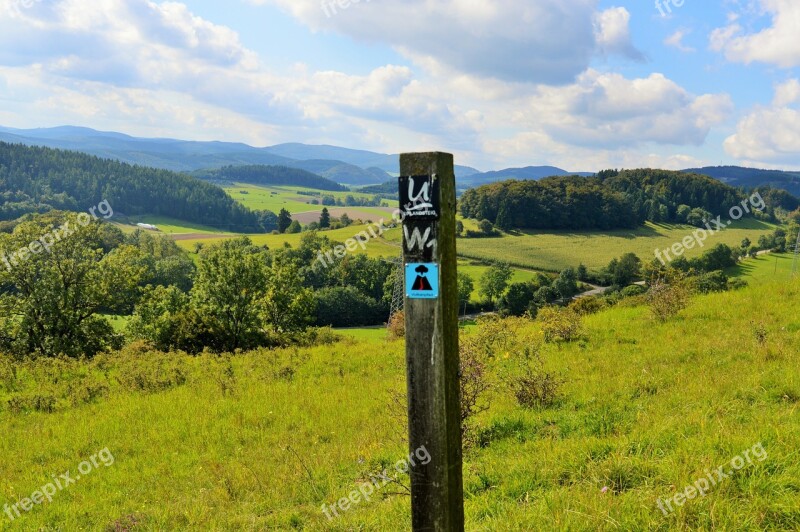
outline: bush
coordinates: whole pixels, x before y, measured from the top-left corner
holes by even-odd
[[[185,366],[185,354],[152,352],[141,353],[133,349],[126,349],[110,357],[116,363],[118,370],[116,379],[122,387],[130,391],[153,392],[158,392],[186,384],[187,378],[187,370]]]
[[[559,341],[570,342],[580,337],[582,333],[582,320],[580,315],[572,308],[547,307],[540,310],[538,317],[544,336],[546,342],[555,342]]]
[[[461,394],[460,398],[462,431],[462,437],[465,447],[469,447],[477,443],[477,436],[472,421],[475,416],[489,408],[489,391],[495,387],[489,371],[489,362],[502,354],[509,356],[525,347],[534,346],[540,343],[539,338],[531,326],[533,322],[526,318],[505,318],[489,317],[478,320],[477,327],[469,333],[462,336],[460,343],[460,378]]]
[[[649,290],[647,299],[654,317],[659,321],[664,322],[676,315],[688,305],[689,297],[689,291],[684,282],[680,280],[676,280],[671,283],[664,280],[656,280]]]
[[[397,312],[391,317],[387,326],[389,334],[390,339],[399,339],[405,337],[405,316],[403,311]]]
[[[335,287],[321,289],[316,294],[318,304],[317,309],[317,325],[336,327],[352,327],[378,325],[384,323],[388,315],[388,310],[384,305],[365,295],[353,287]]]
[[[7,402],[9,410],[15,414],[25,413],[33,411],[33,412],[54,413],[56,404],[56,397],[50,394],[31,394],[29,395],[19,395],[11,397]]]
[[[513,376],[508,379],[508,384],[519,404],[525,408],[546,407],[555,404],[560,396],[560,391],[564,381],[552,373],[546,371],[537,350],[526,347],[523,352],[521,374]]]
[[[709,273],[703,274],[693,279],[693,286],[695,290],[701,293],[706,294],[714,292],[723,292],[728,290],[728,276],[723,272],[718,270]]]
[[[573,310],[582,316],[594,314],[604,309],[608,306],[604,299],[594,296],[590,296],[588,297],[583,297],[575,300],[568,306]]]
[[[645,287],[638,285],[631,285],[626,287],[621,290],[621,296],[626,298],[638,296],[643,294],[647,291]]]

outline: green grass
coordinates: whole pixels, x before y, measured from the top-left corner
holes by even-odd
[[[212,227],[180,220],[164,216],[150,215],[129,217],[132,224],[143,223],[153,225],[157,227],[161,233],[169,235],[192,234],[206,234],[213,235],[230,234],[220,232],[220,230]]]
[[[267,187],[243,184],[238,184],[223,188],[233,198],[248,208],[255,210],[268,210],[277,213],[284,208],[292,214],[311,211],[320,212],[324,206],[309,204],[312,199],[321,200],[322,195],[332,196],[337,199],[345,200],[346,196],[350,195],[358,199],[373,199],[371,195],[355,192],[335,192],[323,191],[302,187],[275,186]],[[367,207],[352,207],[356,209],[377,216],[386,215],[379,210]],[[298,191],[316,193],[320,196],[313,196],[299,195]]]
[[[388,336],[386,327],[382,326],[376,327],[366,327],[356,328],[336,329],[337,334],[344,337],[375,343],[379,343],[386,340]]]
[[[647,262],[655,258],[655,249],[665,249],[691,235],[696,229],[689,226],[657,225],[648,222],[646,226],[635,230],[622,230],[606,232],[580,232],[562,231],[528,232],[520,236],[508,236],[490,239],[458,239],[458,251],[460,256],[487,261],[494,260],[503,260],[517,266],[544,271],[559,271],[570,266],[575,267],[581,262],[591,269],[597,269],[606,265],[614,258],[631,251]],[[744,219],[706,240],[705,250],[721,242],[737,248],[745,237],[756,243],[759,236],[773,232],[776,226],[751,219]],[[696,247],[685,254],[690,258],[702,254],[703,249]]]
[[[29,363],[17,366],[16,377],[0,364],[0,455],[0,505],[19,500],[105,447],[115,455],[114,466],[100,468],[11,524],[0,512],[1,529],[122,529],[134,522],[146,530],[409,530],[409,498],[392,486],[329,523],[319,509],[353,492],[369,471],[389,466],[408,453],[401,437],[405,423],[391,414],[389,392],[404,389],[404,345],[353,331],[366,337],[313,348],[254,352],[228,358],[171,355],[164,357],[132,351],[88,362]],[[551,407],[531,410],[519,407],[499,377],[518,352],[496,357],[489,367],[495,386],[490,408],[477,419],[484,445],[465,454],[464,477],[467,530],[791,530],[800,529],[800,418],[797,414],[800,396],[800,281],[762,281],[740,291],[698,297],[679,316],[664,324],[654,322],[644,307],[621,306],[585,319],[585,338],[572,344],[546,345],[540,351],[547,367],[565,378],[562,400]],[[769,458],[749,466],[667,517],[655,505],[760,442]],[[54,413],[10,411],[8,399],[48,394],[57,400]],[[108,388],[92,400],[85,393],[99,384]]]
[[[748,281],[760,283],[772,281],[780,282],[788,280],[792,277],[793,267],[795,262],[794,255],[789,253],[779,254],[774,253],[760,256],[756,258],[751,258],[744,261],[737,266],[728,270],[726,273],[730,276],[735,277],[741,277]],[[797,275],[800,276],[800,259],[798,259],[797,268]]]

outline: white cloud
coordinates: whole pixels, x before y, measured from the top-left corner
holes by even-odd
[[[714,30],[710,37],[711,49],[723,53],[729,61],[749,64],[755,62],[769,63],[784,68],[790,68],[800,65],[800,40],[797,35],[800,18],[800,4],[795,0],[760,0],[761,9],[771,16],[771,26],[748,34],[738,20],[734,19],[728,26]]]
[[[340,31],[356,38],[387,41],[415,59],[413,66],[387,64],[358,75],[332,70],[315,71],[300,63],[284,75],[272,72],[256,53],[246,48],[235,31],[195,16],[183,3],[140,0],[52,0],[24,10],[0,10],[0,86],[6,102],[0,124],[22,127],[71,123],[143,135],[207,139],[240,140],[259,145],[290,141],[335,144],[389,152],[436,148],[455,152],[461,164],[506,166],[549,163],[576,169],[643,164],[680,165],[688,155],[664,154],[662,150],[676,151],[676,146],[702,146],[711,128],[725,120],[732,110],[727,94],[691,94],[671,79],[657,73],[635,79],[586,67],[593,54],[619,54],[637,58],[628,30],[630,15],[624,8],[612,8],[595,15],[596,0],[506,0],[380,1],[355,4],[328,20],[316,0],[263,0],[281,4],[312,27]]]
[[[630,14],[623,8],[613,8],[596,15],[597,0],[388,0],[352,3],[345,9],[335,8],[337,0],[292,0],[291,0],[258,0],[253,3],[271,3],[279,6],[313,29],[334,31],[359,40],[389,44],[426,68],[447,68],[461,73],[502,80],[554,84],[569,83],[588,67],[593,56],[598,53],[620,54],[639,60],[643,56],[631,45],[628,25]]]
[[[710,95],[694,96],[661,74],[653,74],[646,78],[627,79],[618,74],[601,73],[591,69],[579,78],[577,84],[564,88],[541,88],[537,97],[532,98],[530,120],[539,122],[547,133],[562,142],[596,148],[629,147],[649,142],[678,145],[701,145],[705,140],[711,127],[725,119],[733,106],[728,95]]]
[[[688,46],[683,43],[683,39],[690,33],[686,30],[680,29],[674,33],[669,36],[664,40],[664,44],[668,46],[673,47],[683,52],[694,52],[697,50],[695,48]]]
[[[800,101],[800,82],[796,79],[791,79],[786,82],[778,85],[775,89],[775,96],[773,102],[773,106],[780,107],[792,104]]]
[[[725,140],[724,147],[729,154],[739,159],[751,161],[764,166],[785,165],[800,166],[800,81],[793,79],[776,87],[774,100],[770,106],[757,106],[738,123],[736,133]]]
[[[596,14],[594,18],[595,36],[600,52],[606,55],[618,54],[637,61],[644,61],[645,57],[640,51],[635,48],[631,40],[629,25],[630,19],[630,13],[624,7],[615,7]]]

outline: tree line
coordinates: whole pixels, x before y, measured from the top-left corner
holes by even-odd
[[[328,179],[305,170],[281,166],[257,165],[246,165],[242,166],[227,166],[217,169],[210,169],[194,171],[190,174],[202,180],[245,183],[264,186],[294,186],[311,188],[319,190],[339,192],[348,190],[348,188]]]
[[[44,213],[54,210],[81,211],[104,200],[108,201],[118,213],[129,215],[155,214],[238,232],[261,232],[274,230],[275,213],[251,211],[231,198],[220,188],[184,174],[132,165],[76,152],[4,143],[0,142],[0,220],[13,220],[30,213]]]
[[[503,230],[522,229],[540,229],[603,230],[635,228],[649,221],[656,223],[686,223],[699,226],[714,213],[725,213],[746,198],[745,192],[703,175],[662,170],[640,169],[636,170],[604,170],[594,177],[560,176],[521,181],[513,180],[490,184],[466,191],[460,200],[459,207],[463,217],[481,220],[487,220]],[[777,215],[798,209],[800,202],[785,191],[766,188],[759,189],[767,204],[766,212],[754,215],[773,221]]]
[[[386,323],[397,268],[388,262],[359,255],[348,255],[323,268],[317,259],[320,252],[330,249],[335,243],[313,231],[304,235],[298,247],[283,247],[273,250],[242,237],[201,248],[196,264],[173,240],[138,230],[126,235],[114,225],[94,220],[69,237],[55,243],[49,251],[31,255],[13,267],[0,267],[0,350],[22,357],[29,355],[82,357],[121,347],[125,342],[143,340],[164,351],[176,349],[195,354],[206,349],[222,352],[281,345],[302,340],[313,326],[354,326]],[[78,214],[54,211],[18,222],[11,233],[0,233],[0,252],[22,249],[65,222],[77,225]],[[127,327],[122,333],[114,330],[108,315],[131,316]]]

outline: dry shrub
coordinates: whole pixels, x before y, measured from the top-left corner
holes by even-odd
[[[393,340],[399,339],[405,337],[405,316],[403,311],[400,311],[392,315],[388,323],[387,327],[389,334],[389,338]]]
[[[538,316],[538,320],[541,324],[542,331],[546,342],[551,343],[561,341],[566,342],[570,342],[579,338],[583,332],[582,319],[579,313],[571,308],[548,307],[541,309]]]
[[[676,315],[688,306],[690,295],[690,291],[683,280],[677,279],[670,281],[663,279],[659,279],[654,281],[647,295],[647,300],[650,306],[654,318],[661,322],[665,322]]]
[[[524,348],[522,356],[518,358],[518,374],[511,376],[507,378],[508,385],[520,405],[527,408],[546,407],[551,406],[557,402],[561,394],[561,388],[565,381],[554,373],[546,371],[537,347]]]
[[[507,318],[490,317],[479,319],[476,329],[470,333],[462,335],[460,343],[460,406],[462,429],[462,439],[467,449],[477,443],[477,433],[474,421],[475,416],[487,410],[490,405],[489,393],[496,385],[493,374],[488,370],[490,361],[502,357],[508,357],[513,353],[539,343],[538,336],[533,327],[533,321],[524,317],[511,317]]]
[[[604,309],[609,305],[602,299],[594,296],[589,296],[577,299],[568,306],[581,316],[585,316],[597,313]]]

